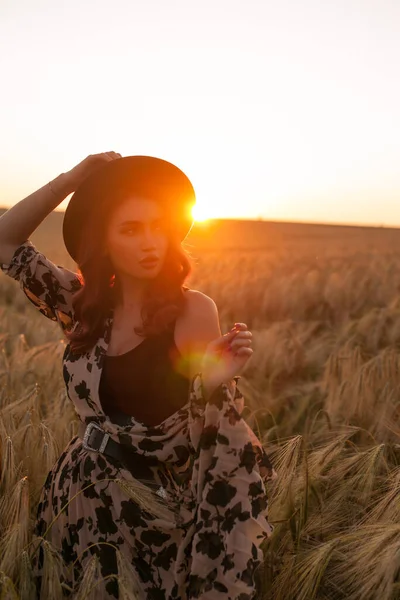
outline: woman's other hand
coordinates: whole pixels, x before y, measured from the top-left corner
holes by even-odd
[[[227,333],[209,343],[203,356],[201,369],[203,384],[206,391],[209,394],[222,383],[228,383],[234,376],[239,375],[254,352],[251,347],[252,341],[252,334],[247,328],[246,323],[235,323],[235,326]]]
[[[68,188],[74,192],[87,177],[106,163],[110,161],[122,158],[121,154],[111,151],[102,153],[90,155],[88,156],[69,171],[64,174],[64,180],[68,182]]]

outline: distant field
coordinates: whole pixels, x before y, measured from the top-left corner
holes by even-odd
[[[189,246],[193,246],[196,252],[221,251],[227,249],[239,251],[251,251],[262,250],[274,252],[289,249],[299,249],[307,254],[326,251],[336,254],[351,251],[382,251],[387,252],[400,251],[400,228],[346,226],[276,222],[257,220],[212,219],[205,222],[196,222],[185,242]],[[63,212],[53,211],[42,223],[32,236],[32,241],[40,246],[40,250],[50,250],[71,261],[63,243],[62,232]],[[0,217],[6,210],[0,209]]]
[[[260,576],[260,600],[400,600],[400,229],[333,226],[245,221],[215,220],[205,224],[197,223],[186,243],[197,263],[188,285],[209,294],[217,303],[224,333],[237,321],[245,321],[253,332],[254,352],[240,381],[247,403],[245,417],[262,439],[277,468],[279,479],[269,486],[270,519],[277,526],[273,537],[265,547],[265,564]],[[22,600],[30,584],[27,554],[20,553],[30,538],[30,527],[45,474],[74,432],[74,414],[65,394],[60,362],[64,346],[58,326],[40,315],[10,278],[0,274],[0,375],[2,379],[0,430],[2,446],[2,469],[0,511],[0,586],[10,578]],[[74,268],[62,242],[62,213],[52,213],[30,239],[53,261]]]

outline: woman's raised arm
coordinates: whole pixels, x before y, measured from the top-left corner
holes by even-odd
[[[0,268],[5,274],[19,282],[21,288],[32,304],[45,316],[54,321],[58,321],[63,330],[73,325],[74,315],[72,298],[74,293],[80,289],[82,283],[78,274],[54,263],[38,250],[28,238],[49,213],[80,185],[85,178],[101,164],[122,156],[113,152],[94,155],[90,155],[70,171],[61,175],[12,207],[0,218]]]
[[[62,173],[56,178],[17,203],[5,212],[0,218],[0,263],[10,263],[17,249],[38,227],[41,223],[68,195],[74,191],[73,187],[73,183],[67,173]]]
[[[75,191],[80,184],[94,171],[98,169],[102,164],[121,157],[120,153],[106,152],[88,156],[71,170],[63,173],[7,210],[0,218],[0,263],[8,264],[21,244],[28,239],[41,223],[68,195]]]

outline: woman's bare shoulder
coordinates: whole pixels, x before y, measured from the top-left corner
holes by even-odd
[[[201,359],[209,343],[222,335],[221,334],[218,311],[215,301],[208,295],[200,291],[192,289],[185,290],[186,305],[183,312],[176,322],[175,337],[176,344],[182,355],[188,357],[188,376],[192,377],[201,369]]]
[[[192,317],[199,314],[205,314],[206,316],[210,314],[218,314],[218,309],[216,304],[214,300],[209,296],[202,292],[198,290],[192,289],[186,289],[185,292],[185,298],[187,299],[186,310],[188,314]]]
[[[191,348],[205,347],[209,342],[221,335],[218,310],[216,303],[210,296],[198,290],[189,289],[185,293],[186,303],[185,308],[181,316],[179,326],[180,335],[183,342],[191,346]]]

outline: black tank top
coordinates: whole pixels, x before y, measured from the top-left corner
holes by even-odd
[[[110,356],[106,355],[100,381],[99,394],[103,410],[111,419],[120,422],[127,415],[132,416],[137,420],[145,425],[154,426],[161,424],[166,418],[184,406],[188,400],[190,380],[175,370],[177,366],[183,359],[175,343],[174,336],[175,323],[173,329],[144,339],[136,347],[126,353],[116,356]]]

